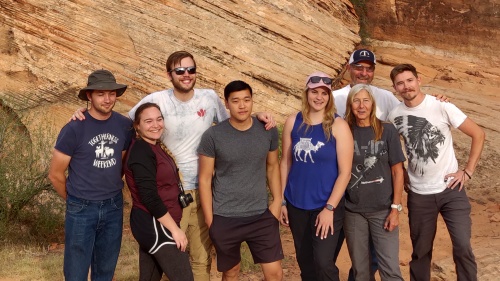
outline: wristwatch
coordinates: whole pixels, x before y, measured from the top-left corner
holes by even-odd
[[[336,208],[332,205],[327,203],[324,208],[325,208],[330,211],[335,211]]]
[[[400,212],[403,210],[402,204],[391,204],[391,208],[393,209],[397,209],[399,213]]]

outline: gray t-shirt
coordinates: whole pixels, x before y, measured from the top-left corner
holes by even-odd
[[[364,212],[374,212],[389,209],[393,198],[393,188],[392,181],[391,166],[405,161],[398,133],[394,125],[387,123],[383,123],[384,130],[380,140],[374,142],[374,130],[370,127],[362,127],[354,126],[352,129],[354,140],[354,154],[351,177],[350,181],[346,190],[346,202],[345,206],[348,211],[359,213]]]
[[[208,157],[215,158],[215,171],[213,179],[213,214],[226,217],[247,217],[263,213],[268,206],[268,196],[266,186],[266,164],[268,152],[278,150],[278,133],[276,128],[266,131],[263,124],[253,117],[253,124],[247,131],[240,131],[236,129],[226,120],[208,129],[203,135],[197,153]]]

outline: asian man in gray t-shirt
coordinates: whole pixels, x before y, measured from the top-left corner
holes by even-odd
[[[257,119],[251,116],[253,102],[251,86],[242,81],[233,81],[227,85],[224,91],[225,103],[230,113],[230,118],[208,129],[203,135],[198,149],[199,159],[199,185],[200,199],[209,232],[217,253],[217,269],[223,272],[223,280],[238,280],[240,268],[240,247],[242,242],[247,242],[255,263],[260,263],[266,280],[281,280],[283,275],[281,264],[283,253],[279,233],[279,218],[282,200],[279,169],[278,150],[278,133],[276,128],[266,131]],[[268,196],[266,186],[266,179],[274,201],[268,206]]]

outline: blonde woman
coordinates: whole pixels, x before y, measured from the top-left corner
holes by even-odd
[[[280,219],[282,224],[290,227],[293,236],[297,259],[301,272],[301,280],[339,280],[339,271],[333,261],[339,233],[342,228],[344,216],[344,193],[349,180],[353,154],[353,141],[351,133],[347,124],[339,115],[335,114],[335,108],[331,91],[332,80],[325,73],[315,72],[307,78],[302,98],[302,110],[288,117],[284,126],[282,140],[281,181],[284,198]]]

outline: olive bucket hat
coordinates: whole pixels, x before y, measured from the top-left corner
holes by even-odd
[[[125,91],[128,85],[121,84],[117,84],[114,75],[110,71],[102,69],[104,70],[98,70],[93,72],[89,75],[88,80],[87,86],[79,91],[78,97],[82,100],[89,101],[86,94],[88,90],[116,90],[116,96],[118,97],[122,95]]]

